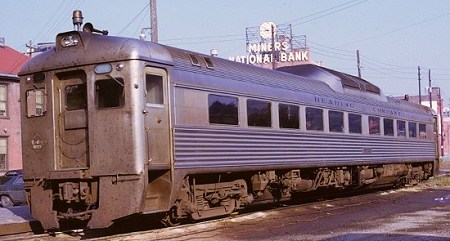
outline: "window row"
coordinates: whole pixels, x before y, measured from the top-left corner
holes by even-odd
[[[324,120],[328,122],[328,129],[330,132],[345,133],[345,127],[344,122],[346,122],[348,129],[348,133],[359,134],[363,134],[363,120],[362,115],[358,114],[350,113],[346,115],[341,111],[328,110],[328,118],[326,119],[324,113],[325,109],[310,107],[305,107],[305,129],[312,131],[325,131]],[[375,116],[368,116],[367,123],[367,127],[369,135],[378,135],[393,136],[396,132],[396,136],[416,138],[419,137],[423,139],[427,138],[426,124],[396,120],[389,118],[383,118]],[[239,125],[238,112],[238,103],[239,99],[235,97],[210,94],[208,97],[209,111],[209,123],[214,124]],[[246,103],[247,117],[247,125],[257,127],[272,127],[272,102],[266,101],[248,99]],[[300,107],[296,105],[285,104],[279,103],[278,108],[279,128],[288,129],[300,129]]]

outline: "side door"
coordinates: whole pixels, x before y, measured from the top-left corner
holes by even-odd
[[[168,82],[168,78],[166,70],[158,68],[146,67],[145,72],[145,90],[144,125],[146,134],[147,154],[150,170],[171,170],[171,154],[172,150],[171,143],[170,122],[169,113]]]

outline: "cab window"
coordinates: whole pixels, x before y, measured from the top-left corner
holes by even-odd
[[[45,90],[43,89],[32,89],[34,90],[30,90],[26,91],[26,98],[27,114],[26,112],[27,117],[34,117],[43,116],[46,111],[45,98]]]
[[[102,109],[118,107],[122,107],[125,101],[124,90],[124,82],[122,78],[112,78],[108,79],[99,80],[95,82],[95,103],[97,108]]]

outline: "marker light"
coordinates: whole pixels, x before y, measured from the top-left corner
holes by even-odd
[[[94,71],[97,74],[101,74],[108,73],[112,71],[112,67],[111,64],[107,63],[103,64],[100,64],[95,66]]]
[[[79,36],[77,35],[68,35],[63,37],[62,36],[60,43],[62,47],[66,47],[75,46],[80,42]]]

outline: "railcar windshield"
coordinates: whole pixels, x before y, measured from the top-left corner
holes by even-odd
[[[124,82],[122,78],[114,78],[112,77],[108,79],[97,80],[95,84],[95,103],[97,108],[102,109],[119,107],[123,106],[125,101],[124,90]]]

